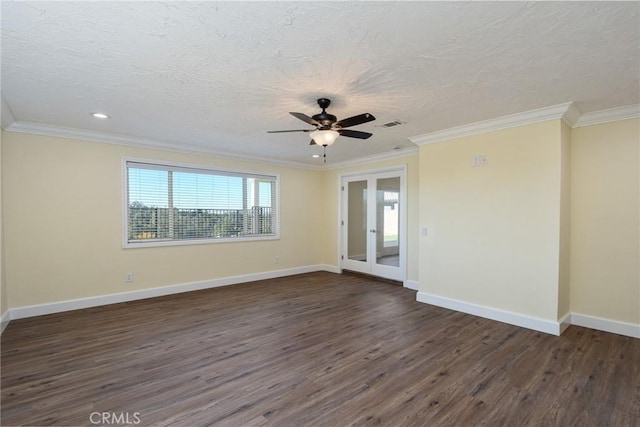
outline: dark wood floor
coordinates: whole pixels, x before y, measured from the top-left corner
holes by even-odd
[[[90,425],[107,412],[108,421],[127,421],[141,425],[302,426],[307,425],[340,426],[354,425],[419,426],[487,425],[640,426],[640,340],[572,326],[560,338],[415,302],[415,292],[363,277],[325,273],[308,274],[34,318],[12,321],[2,336],[1,383],[2,425]]]

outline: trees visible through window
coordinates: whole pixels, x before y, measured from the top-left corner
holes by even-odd
[[[126,161],[127,221],[126,225],[127,245],[132,246],[153,242],[206,241],[251,238],[277,238],[277,176],[185,167],[172,165]]]

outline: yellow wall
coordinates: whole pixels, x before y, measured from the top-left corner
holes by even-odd
[[[639,170],[640,142],[640,120],[634,119],[573,129],[572,134],[571,160],[572,164],[571,223],[571,312],[636,324],[640,324],[640,212],[639,208],[640,178]]]
[[[338,267],[339,176],[407,165],[408,231],[407,280],[419,281],[421,292],[554,321],[570,312],[640,325],[640,150],[639,119],[571,129],[560,120],[556,120],[421,146],[419,154],[354,166],[316,171],[251,162],[132,148],[52,137],[3,132],[0,144],[1,181],[0,232],[5,234],[0,247],[0,309],[13,308],[240,275],[322,264]],[[135,157],[281,174],[281,239],[277,241],[245,242],[136,249],[122,249],[121,157]],[[487,166],[471,167],[471,159],[476,153],[488,156]],[[126,285],[124,275],[133,271],[135,282]],[[420,228],[427,227],[428,236],[420,236]]]
[[[562,148],[560,119],[420,146],[420,187],[419,227],[427,227],[427,236],[420,236],[420,291],[432,295],[553,321],[558,318],[561,163]],[[487,155],[488,165],[472,168],[473,155]]]
[[[414,281],[418,280],[418,194],[418,153],[406,156],[388,160],[333,169],[324,171],[324,216],[325,220],[323,224],[323,263],[337,268],[339,255],[338,246],[338,208],[340,176],[349,174],[362,173],[404,166],[407,168],[407,268],[406,279]]]
[[[3,145],[2,140],[4,135],[4,131],[0,131],[0,317],[4,316],[8,309],[7,295],[5,275],[4,254],[5,256],[4,245],[4,239],[3,235],[4,231],[3,222],[3,206],[2,199],[3,201],[2,182],[2,155]]]
[[[571,188],[571,158],[570,154],[572,129],[565,123],[561,121],[561,165],[560,210],[559,262],[558,304],[557,317],[561,319],[570,313],[570,242]]]
[[[5,132],[3,142],[3,188],[5,231],[5,263],[9,308],[19,307],[116,293],[318,264],[322,257],[322,248],[311,243],[321,241],[324,229],[309,225],[323,223],[322,172],[274,165],[140,149],[45,136]],[[122,249],[122,213],[121,164],[123,156],[162,160],[280,174],[281,240],[272,241],[242,242],[167,247]],[[127,284],[123,279],[128,272],[134,273],[134,283]],[[280,256],[279,264],[274,263],[274,256]]]

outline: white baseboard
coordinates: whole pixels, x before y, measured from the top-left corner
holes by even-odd
[[[416,296],[417,301],[498,321],[559,336],[571,325],[580,326],[640,339],[640,325],[576,313],[567,313],[556,322],[521,314],[438,296],[419,291]]]
[[[574,325],[603,331],[636,338],[640,338],[640,324],[636,324],[618,321],[577,313],[571,313],[571,324]]]
[[[335,267],[320,265],[306,266],[251,274],[180,284],[132,291],[71,300],[14,308],[10,309],[8,315],[11,320],[56,313],[111,304],[131,301],[212,288],[236,284],[281,277],[318,271],[333,271]]]
[[[419,283],[418,281],[410,280],[405,280],[403,284],[404,287],[413,290],[418,291],[419,289]]]
[[[340,274],[342,273],[342,271],[339,267],[330,265],[322,264],[324,265],[319,265],[319,270],[325,271],[333,273]]]
[[[555,335],[560,335],[561,331],[561,323],[521,314],[466,302],[434,295],[419,291],[416,296],[417,301],[473,315],[542,332]]]
[[[0,336],[9,323],[11,319],[10,314],[10,310],[5,311],[0,318]]]
[[[194,282],[113,294],[8,309],[0,318],[0,335],[11,320],[117,303],[125,302],[217,287],[320,271],[325,271],[338,274],[342,272],[339,267],[328,265],[313,265],[307,266]],[[570,325],[580,326],[636,338],[640,338],[640,325],[612,320],[578,313],[568,313],[557,322],[443,297],[418,291],[418,281],[404,280],[404,287],[417,291],[416,301],[450,309],[559,336]]]
[[[559,335],[563,333],[571,324],[571,313],[566,313],[565,315],[560,318],[559,323],[560,326]]]

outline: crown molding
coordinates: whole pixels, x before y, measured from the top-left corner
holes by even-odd
[[[331,170],[371,163],[374,162],[382,161],[417,155],[419,151],[418,147],[407,147],[400,150],[396,150],[389,152],[385,152],[349,160],[339,162],[324,166],[323,170]]]
[[[640,104],[630,105],[592,112],[582,113],[575,103],[571,102],[553,106],[474,123],[415,136],[408,139],[418,145],[440,142],[457,138],[545,121],[561,119],[573,128],[636,118],[640,118]]]
[[[579,120],[583,113],[581,111],[574,102],[570,102],[568,107],[564,114],[562,115],[561,119],[572,128],[576,125],[577,121]]]
[[[571,126],[571,120],[574,120],[579,113],[577,108],[572,102],[505,116],[494,119],[482,121],[438,131],[415,136],[408,139],[418,145],[422,145],[444,141],[467,136],[499,130],[556,119],[563,119]]]
[[[188,154],[212,156],[229,160],[258,162],[301,169],[322,170],[321,166],[307,164],[289,161],[271,159],[254,156],[248,156],[229,153],[196,146],[187,146],[174,144],[169,142],[159,141],[123,135],[105,133],[29,122],[16,121],[4,128],[7,131],[65,138],[138,148],[160,150]]]
[[[252,161],[301,169],[318,170],[336,169],[340,168],[413,155],[418,153],[418,147],[411,147],[340,162],[329,165],[312,165],[296,162],[267,159],[262,157],[238,155],[194,146],[178,146],[172,143],[129,136],[105,133],[29,122],[15,121],[4,128],[8,131],[66,138],[139,148],[159,150],[188,154],[214,156],[226,159],[240,161]]]
[[[396,151],[387,152],[339,162],[328,165],[317,165],[223,152],[200,146],[185,146],[172,143],[129,136],[84,130],[30,122],[16,121],[12,111],[4,98],[0,94],[1,104],[2,128],[8,131],[66,138],[132,147],[198,155],[214,156],[237,161],[251,161],[309,170],[329,170],[360,165],[373,162],[411,156],[418,152],[418,147],[411,147]],[[640,118],[640,104],[636,104],[587,113],[582,113],[574,102],[562,104],[510,115],[410,137],[408,139],[416,145],[424,145],[482,133],[515,127],[544,121],[561,119],[573,128],[593,125],[622,120]]]
[[[640,118],[640,104],[633,104],[635,105],[630,105],[582,114],[576,122],[575,127],[580,127],[593,125],[628,119]]]
[[[0,94],[0,100],[1,104],[0,110],[1,122],[2,128],[6,129],[15,122],[15,118],[13,113],[10,107],[3,97]]]

